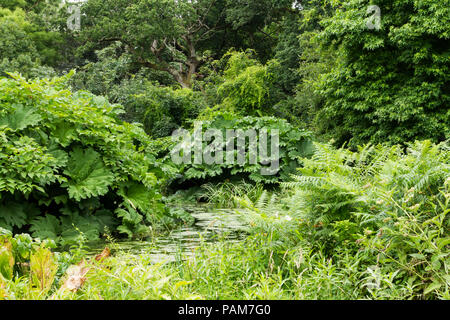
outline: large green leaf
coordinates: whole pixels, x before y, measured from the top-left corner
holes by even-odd
[[[2,276],[6,278],[7,279],[11,279],[13,274],[14,260],[14,258],[12,249],[12,245],[10,236],[2,235],[0,235],[0,280]]]
[[[22,226],[26,224],[27,216],[26,212],[24,210],[24,206],[17,203],[9,203],[6,205],[0,205],[0,226],[8,228],[15,227],[21,228]]]
[[[114,179],[114,175],[106,167],[97,152],[90,148],[85,150],[77,147],[70,154],[67,169],[63,172],[70,178],[68,182],[63,183],[62,186],[68,188],[70,198],[80,201],[82,199],[86,199],[95,196],[100,196],[105,194],[108,192],[108,188],[112,183]]]
[[[56,140],[61,146],[66,147],[74,140],[79,140],[75,127],[71,126],[64,122],[62,123],[58,123],[52,133]]]
[[[57,240],[59,235],[61,231],[60,221],[56,217],[52,215],[42,216],[38,217],[32,221],[30,229],[31,233],[32,231],[32,236],[36,238],[40,238],[42,240],[48,239]]]
[[[98,229],[102,232],[107,228],[112,231],[118,225],[118,221],[115,216],[114,213],[108,210],[99,210],[95,212],[95,217],[99,223],[100,229]]]
[[[15,105],[15,111],[1,118],[0,119],[0,126],[5,125],[12,129],[16,131],[25,129],[29,126],[37,125],[42,119],[40,115],[36,113],[33,109],[29,107],[25,107],[22,105]]]
[[[143,185],[135,182],[131,182],[122,186],[118,192],[118,194],[122,196],[125,200],[131,202],[132,205],[142,211],[148,212],[152,203],[153,195],[151,191]]]
[[[85,238],[91,241],[98,240],[99,236],[100,225],[97,219],[93,216],[82,216],[75,213],[68,216],[61,217],[61,227],[62,231],[61,235],[65,243],[75,243],[79,237],[81,232]]]
[[[123,223],[129,225],[135,225],[139,224],[142,220],[142,216],[135,209],[128,205],[126,205],[126,209],[124,209],[120,208],[116,210],[117,216],[122,218],[123,219]]]

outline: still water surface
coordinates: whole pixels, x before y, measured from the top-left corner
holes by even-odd
[[[213,209],[205,206],[187,207],[185,210],[189,211],[195,219],[194,225],[180,227],[165,234],[161,234],[154,238],[146,241],[129,240],[116,242],[115,249],[136,255],[144,253],[149,254],[151,258],[155,263],[166,262],[171,262],[177,259],[184,259],[192,255],[202,242],[214,242],[223,237],[228,241],[239,241],[245,237],[246,225],[235,211],[230,209]],[[89,255],[99,254],[107,244],[98,242],[89,245]]]

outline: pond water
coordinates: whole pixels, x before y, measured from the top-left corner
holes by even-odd
[[[245,237],[246,231],[246,227],[243,221],[235,211],[230,209],[212,209],[206,206],[198,206],[194,207],[186,207],[185,210],[189,211],[195,219],[195,223],[190,226],[182,226],[165,234],[160,234],[154,238],[149,240],[133,241],[128,240],[115,242],[114,249],[137,255],[143,253],[150,254],[150,259],[157,263],[172,262],[178,259],[184,259],[194,254],[196,248],[198,248],[202,242],[213,242],[224,237],[228,242],[239,241]],[[89,255],[94,255],[100,253],[108,244],[98,242],[89,245]]]

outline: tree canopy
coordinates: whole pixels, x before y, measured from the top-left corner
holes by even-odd
[[[355,0],[345,2],[331,17],[323,21],[324,29],[319,35],[320,41],[326,46],[331,46],[337,50],[337,65],[330,72],[323,74],[318,83],[321,94],[326,97],[326,102],[319,115],[321,123],[325,117],[326,129],[333,138],[342,143],[349,140],[355,145],[365,142],[390,141],[394,144],[415,139],[432,138],[437,141],[449,138],[450,115],[449,68],[450,9],[447,1],[378,1],[381,11],[381,30],[370,30],[367,26],[367,3]]]

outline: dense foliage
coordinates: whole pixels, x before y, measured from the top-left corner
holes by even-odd
[[[109,104],[104,98],[95,96],[87,92],[72,93],[64,88],[64,78],[47,81],[27,81],[15,75],[15,79],[0,79],[0,160],[1,164],[0,189],[0,226],[15,231],[27,228],[37,237],[53,239],[72,239],[78,235],[75,227],[95,240],[105,227],[131,235],[145,229],[143,222],[151,222],[165,210],[159,200],[158,177],[160,173],[151,154],[143,154],[149,139],[140,127],[122,122],[116,118],[123,111],[117,106]]]
[[[91,0],[74,2],[55,0],[0,0],[0,299],[85,298],[116,299],[121,298],[324,299],[450,299],[449,256],[450,128],[449,67],[450,11],[447,0],[195,0]],[[238,211],[246,226],[246,238],[236,242],[222,240],[213,245],[201,244],[193,256],[165,265],[153,265],[150,251],[132,258],[120,251],[103,265],[90,264],[86,284],[66,292],[60,280],[69,265],[81,261],[85,241],[129,237],[155,241],[177,226],[197,223],[188,207],[204,203]],[[76,245],[61,255],[51,252],[52,243]],[[187,140],[173,139],[173,132],[183,132]],[[267,134],[268,140],[260,145],[261,135]],[[233,135],[239,132],[246,138],[238,140]]]
[[[325,105],[318,116],[327,118],[325,125],[330,136],[340,143],[350,140],[353,146],[367,142],[384,142],[401,143],[415,139],[430,139],[441,141],[450,138],[450,108],[449,82],[450,66],[449,58],[450,18],[450,9],[446,1],[378,1],[377,5],[382,8],[380,30],[367,28],[366,10],[368,5],[365,1],[345,1],[340,8],[336,10],[333,16],[322,21],[326,28],[319,34],[322,44],[338,49],[338,63],[331,71],[323,75],[318,83],[319,89],[326,98]]]
[[[311,134],[305,130],[297,129],[284,120],[271,117],[248,117],[236,118],[232,113],[213,112],[210,116],[214,119],[201,121],[201,132],[203,136],[201,156],[211,153],[215,162],[211,164],[205,161],[196,164],[196,147],[195,128],[189,142],[182,145],[192,152],[188,164],[181,163],[178,167],[184,180],[197,179],[204,182],[214,178],[221,180],[237,177],[255,182],[268,184],[290,179],[290,175],[294,173],[301,164],[300,158],[312,154],[313,149]],[[245,132],[254,131],[257,139],[250,139],[247,135],[242,146],[244,158],[240,160],[237,151],[239,140],[233,135],[226,133],[230,128],[236,135],[240,129],[244,137]],[[260,134],[266,132],[267,142],[266,148],[260,148],[261,138]],[[215,130],[218,136],[206,137],[205,130]],[[279,141],[279,155],[276,155],[272,144]],[[237,147],[228,151],[229,144]],[[173,139],[179,143],[183,143],[183,139],[179,140]],[[272,135],[278,135],[277,141]],[[172,143],[172,150],[177,151]],[[234,159],[232,162],[227,159]]]
[[[84,287],[72,292],[61,292],[61,283],[50,288],[22,290],[23,284],[34,280],[9,281],[0,279],[0,294],[8,298],[49,297],[52,293],[60,298],[81,299],[226,299],[449,299],[450,286],[449,271],[450,248],[449,225],[450,201],[449,144],[434,145],[429,141],[412,143],[405,153],[398,147],[366,146],[354,153],[344,149],[335,149],[329,145],[316,144],[316,151],[312,159],[304,159],[305,165],[297,182],[286,183],[284,192],[272,193],[242,185],[233,190],[231,185],[220,187],[227,189],[221,196],[227,200],[229,191],[237,195],[233,201],[240,201],[240,212],[248,224],[249,237],[241,242],[221,241],[213,245],[203,244],[192,257],[169,264],[153,264],[151,257],[152,246],[146,254],[131,256],[123,253],[105,262],[107,266],[94,265],[89,273]],[[10,246],[0,252],[0,264],[6,271],[12,264]],[[54,271],[65,270],[67,261],[76,261],[75,256],[58,257],[57,267],[50,263]],[[19,235],[12,241],[10,236],[1,238],[13,243],[29,238]],[[220,193],[216,193],[214,200],[218,200]],[[54,276],[50,274],[48,278],[53,282]]]
[[[256,202],[243,197],[240,202],[247,206],[250,220],[260,232],[270,234],[270,240],[265,250],[270,251],[275,266],[283,266],[287,261],[286,256],[291,254],[298,269],[295,273],[300,275],[298,281],[305,284],[312,279],[302,279],[301,274],[312,272],[315,266],[308,266],[308,249],[330,260],[323,267],[333,272],[330,281],[330,291],[313,293],[316,297],[325,294],[322,298],[357,298],[368,297],[378,299],[447,298],[450,287],[449,271],[450,255],[450,193],[450,150],[448,144],[434,145],[429,141],[412,143],[404,153],[399,147],[365,146],[354,152],[342,149],[337,150],[328,145],[316,144],[316,151],[312,159],[304,159],[304,166],[295,182],[285,184],[287,195],[263,195]],[[345,268],[340,275],[335,268]],[[313,281],[310,285],[317,286]]]

